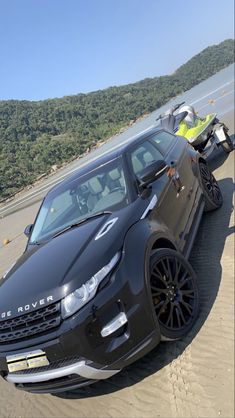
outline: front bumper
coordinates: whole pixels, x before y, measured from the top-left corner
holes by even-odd
[[[50,391],[50,393],[64,391],[62,390],[88,385],[98,380],[107,379],[120,371],[118,370],[111,370],[99,369],[88,365],[85,360],[82,360],[66,366],[44,371],[40,371],[33,373],[11,373],[6,376],[6,380],[10,383],[15,384],[17,388],[27,390],[36,393],[41,393]]]
[[[154,332],[133,350],[120,359],[116,363],[111,366],[95,364],[88,360],[73,359],[60,361],[51,365],[47,368],[43,367],[34,370],[27,370],[15,373],[10,373],[5,376],[5,380],[10,383],[15,385],[15,388],[33,393],[59,393],[67,390],[71,390],[90,385],[98,381],[110,378],[122,370],[117,368],[117,363],[122,365],[124,367],[141,357],[155,347],[159,340],[159,336],[157,330],[154,330]]]
[[[139,249],[135,248],[136,263],[130,263],[131,255],[126,253],[118,267],[103,285],[96,297],[77,313],[70,318],[63,321],[58,330],[43,335],[28,339],[20,344],[12,344],[6,347],[6,352],[0,352],[0,373],[5,380],[13,384],[19,389],[37,393],[54,393],[87,385],[99,380],[109,378],[134,361],[141,357],[160,342],[160,333],[158,325],[155,321],[148,295],[145,280],[145,255],[142,244]],[[26,351],[43,350],[49,361],[49,365],[36,369],[29,369],[13,373],[8,372],[6,357],[27,352]],[[116,324],[121,316],[120,326],[110,328],[110,323]],[[126,321],[122,318],[126,317]]]

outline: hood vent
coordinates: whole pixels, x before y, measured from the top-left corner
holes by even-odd
[[[117,216],[116,218],[114,218],[106,222],[103,226],[98,233],[95,238],[95,240],[97,240],[102,237],[106,234],[107,234],[117,221],[118,220]]]

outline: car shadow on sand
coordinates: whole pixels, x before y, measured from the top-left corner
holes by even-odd
[[[142,358],[126,368],[118,374],[107,380],[97,382],[90,386],[71,391],[64,392],[55,396],[67,399],[79,399],[104,395],[109,394],[129,386],[132,386],[163,368],[183,353],[186,348],[193,340],[205,322],[211,310],[216,298],[219,289],[222,273],[221,259],[225,243],[226,237],[232,233],[232,229],[229,225],[231,215],[233,210],[232,199],[234,188],[233,178],[224,178],[218,182],[223,193],[224,201],[223,207],[216,211],[204,214],[193,249],[190,256],[190,261],[198,276],[200,295],[200,301],[201,305],[199,317],[195,325],[189,334],[183,340],[172,342],[164,342]],[[214,167],[218,167],[224,156],[221,152],[218,155],[219,161],[213,161]]]

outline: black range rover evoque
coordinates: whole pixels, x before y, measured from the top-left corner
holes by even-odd
[[[28,241],[25,252],[0,282],[0,373],[4,379],[20,389],[36,393],[56,393],[86,385],[98,380],[110,377],[148,352],[162,340],[175,340],[185,335],[193,326],[199,310],[199,301],[196,276],[187,259],[195,237],[203,211],[216,209],[222,205],[222,195],[215,179],[204,160],[188,143],[185,139],[156,128],[150,128],[116,149],[88,163],[49,192],[43,201],[34,224],[27,227],[25,231]]]

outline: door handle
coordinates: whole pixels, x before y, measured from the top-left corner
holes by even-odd
[[[193,192],[193,187],[191,187],[187,196],[189,200],[192,196]]]
[[[168,171],[168,176],[171,178],[174,185],[176,189],[177,193],[177,198],[181,192],[185,189],[185,186],[182,184],[179,173],[177,169],[177,165],[175,161],[171,161]]]

